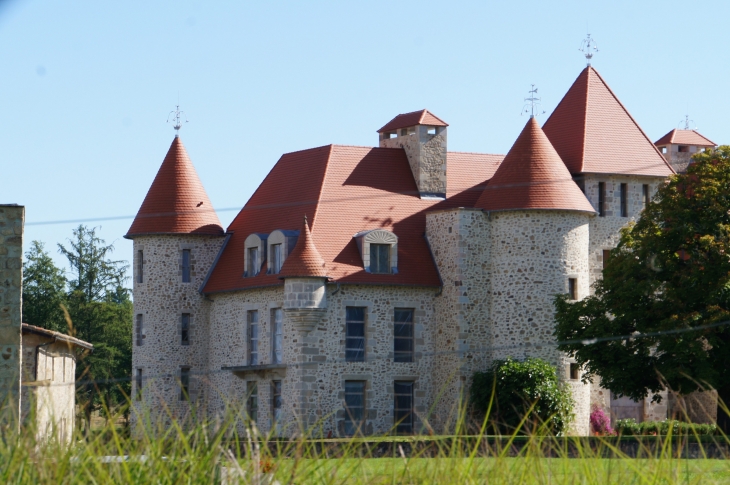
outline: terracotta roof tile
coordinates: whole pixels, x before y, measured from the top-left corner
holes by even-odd
[[[685,130],[673,129],[654,143],[656,146],[675,144],[701,146],[717,146],[716,144],[696,131],[697,130]]]
[[[286,259],[281,269],[280,275],[280,279],[286,277],[327,277],[324,260],[315,246],[307,221],[306,216],[304,216],[299,238],[294,249]]]
[[[438,126],[448,126],[448,124],[431,113],[426,109],[398,115],[381,128],[378,133],[419,125]]]
[[[591,212],[596,212],[574,181],[566,167],[534,118],[531,117],[476,203],[476,207],[491,211],[529,209],[569,210]]]
[[[147,234],[184,234],[223,235],[222,226],[190,159],[179,137],[175,137],[141,206],[125,238]]]
[[[543,130],[571,173],[595,173],[628,174],[655,176],[667,176],[675,172],[621,103],[595,69],[587,67],[580,74],[544,125]]]

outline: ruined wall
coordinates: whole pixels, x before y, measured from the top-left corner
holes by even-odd
[[[139,236],[134,238],[134,276],[133,291],[134,299],[132,391],[136,412],[132,413],[133,422],[137,423],[138,413],[144,415],[151,411],[162,415],[153,418],[154,423],[165,424],[170,422],[170,416],[181,420],[189,417],[195,406],[204,403],[203,384],[200,380],[202,372],[207,369],[209,304],[198,291],[222,244],[224,238],[211,236],[157,235],[153,236]],[[189,400],[181,399],[180,376],[182,367],[189,367],[191,375]],[[186,249],[191,250],[190,282],[182,282],[182,252]],[[190,313],[189,345],[183,345],[181,339],[181,321],[183,313]],[[142,369],[143,383],[142,399],[137,401],[137,371]],[[141,249],[144,257],[143,282],[138,281],[138,258]],[[141,335],[138,335],[138,315],[142,315]]]
[[[18,429],[20,413],[20,397],[22,354],[21,332],[22,312],[22,271],[24,207],[15,205],[0,205],[0,427],[9,426]]]

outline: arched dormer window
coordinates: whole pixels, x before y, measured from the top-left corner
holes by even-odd
[[[245,249],[244,260],[245,266],[244,277],[252,277],[259,274],[266,260],[267,244],[266,244],[268,236],[269,235],[253,233],[246,238],[245,243]]]
[[[398,243],[398,239],[396,235],[389,231],[381,229],[361,231],[353,236],[356,240],[363,261],[363,265],[366,272],[377,274],[394,274],[398,273],[397,265]]]
[[[298,239],[299,231],[285,230],[275,230],[269,235],[267,243],[268,245],[268,263],[267,274],[276,274],[280,273],[283,263],[294,248]]]

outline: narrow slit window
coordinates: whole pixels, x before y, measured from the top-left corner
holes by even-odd
[[[281,422],[282,402],[282,384],[280,380],[273,380],[271,387],[272,411],[273,424]]]
[[[620,205],[621,217],[628,217],[628,183],[620,183]]]
[[[283,311],[280,307],[272,310],[272,364],[281,364],[283,360]]]
[[[648,184],[644,184],[642,185],[642,189],[643,209],[644,209],[649,205],[650,201],[650,195],[649,186]]]
[[[182,282],[187,283],[191,281],[191,253],[190,249],[184,249],[182,252]]]
[[[248,311],[248,341],[249,361],[249,365],[258,365],[258,355],[259,333],[259,316],[257,310]]]
[[[391,272],[390,265],[390,244],[374,244],[370,243],[370,269],[371,273],[382,274],[386,274]]]
[[[140,347],[143,343],[144,334],[143,336],[143,314],[136,314],[135,331],[135,335],[136,345]]]
[[[138,250],[137,253],[137,283],[143,283],[144,279],[144,265],[143,250]]]
[[[603,269],[605,269],[610,259],[611,254],[611,250],[609,249],[604,249],[602,252],[602,259]]]
[[[136,374],[135,379],[136,391],[135,398],[138,402],[142,400],[143,378],[143,369],[138,368]]]
[[[190,367],[183,367],[180,371],[180,400],[189,401],[190,399],[189,391],[190,391]]]
[[[394,423],[397,434],[413,434],[413,381],[394,381]]]
[[[190,313],[183,313],[181,316],[181,345],[190,345]]]
[[[252,248],[248,248],[248,259],[247,276],[252,277],[257,275],[259,271],[260,267],[258,260],[258,254],[259,252],[257,246]]]
[[[394,314],[394,362],[413,362],[414,358],[414,340],[413,309],[395,309]]]
[[[280,273],[282,264],[282,244],[275,244],[271,246],[270,262],[271,270],[271,274],[276,274]]]
[[[345,381],[345,408],[344,435],[351,436],[358,434],[362,434],[362,429],[364,424],[365,408],[365,381]]]
[[[569,296],[570,300],[576,300],[578,299],[577,278],[569,278],[568,280],[569,286],[568,284]]]
[[[346,321],[345,360],[348,362],[363,362],[365,359],[365,307],[346,307]]]
[[[254,423],[258,423],[258,385],[256,381],[247,381],[247,395],[246,408],[247,418],[250,422]]]
[[[606,196],[606,187],[605,182],[598,182],[598,211],[600,217],[605,217],[606,213],[605,209],[606,201],[605,202]]]

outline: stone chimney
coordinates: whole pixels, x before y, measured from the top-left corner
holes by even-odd
[[[413,112],[398,115],[379,130],[379,146],[385,148],[404,148],[421,198],[445,198],[447,182],[447,123],[438,118],[427,110]]]

